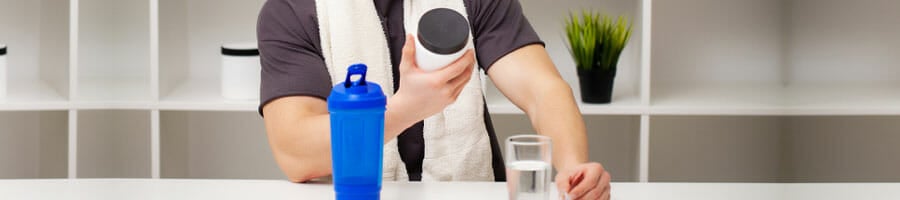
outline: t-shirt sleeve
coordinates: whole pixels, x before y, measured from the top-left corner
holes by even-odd
[[[324,99],[329,95],[331,87],[331,80],[321,53],[315,9],[314,0],[289,1],[283,0],[271,0],[266,2],[260,13],[257,26],[257,35],[262,69],[261,74],[260,98],[259,113],[263,115],[262,108],[268,103],[281,97],[294,96],[309,96]]]
[[[537,44],[544,45],[531,25],[524,15],[523,10],[518,0],[468,0],[467,9],[471,26],[473,31],[473,40],[477,54],[477,60],[480,66],[486,71],[498,60],[504,56],[522,47],[533,44]]]

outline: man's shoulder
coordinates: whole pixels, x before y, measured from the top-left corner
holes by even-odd
[[[299,17],[316,17],[316,0],[269,0],[266,2],[267,6],[263,9],[268,9],[272,11],[290,12]]]
[[[284,41],[314,49],[318,49],[319,39],[318,21],[315,8],[316,0],[268,0],[263,7],[261,11],[258,26],[257,37],[261,40],[271,40]]]
[[[316,14],[316,0],[268,0],[261,10],[260,25],[281,26],[296,32],[308,32],[313,33],[318,31],[317,26],[318,22]]]
[[[465,8],[470,20],[473,25],[480,23],[489,23],[491,22],[490,18],[495,17],[513,14],[512,15],[522,14],[520,9],[510,9],[513,8],[517,8],[519,4],[518,0],[461,0],[464,2]]]

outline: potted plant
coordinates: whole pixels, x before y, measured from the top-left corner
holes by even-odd
[[[595,12],[582,11],[580,14],[572,13],[565,23],[565,27],[569,50],[574,59],[577,66],[582,101],[586,103],[610,103],[611,99],[614,80],[620,55],[631,35],[631,26],[625,16],[619,16],[615,20],[611,17]]]

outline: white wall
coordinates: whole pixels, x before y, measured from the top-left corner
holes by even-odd
[[[49,112],[0,112],[0,161],[0,178],[66,178],[67,138],[67,116],[65,112],[47,111]]]
[[[79,75],[82,80],[104,79],[123,80],[134,79],[149,80],[149,2],[138,0],[81,0],[79,7],[79,28],[80,32],[79,43]]]
[[[900,40],[896,39],[900,32],[900,13],[895,9],[900,7],[900,1],[882,0],[792,0],[790,4],[789,20],[784,20],[790,23],[790,65],[789,77],[792,82],[820,84],[851,83],[887,83],[900,84],[900,68],[896,66],[900,61],[897,52],[900,52]]]
[[[146,111],[119,110],[113,111],[96,111],[87,110],[79,112],[77,151],[78,157],[77,178],[150,178],[151,173],[150,146],[150,112]]]
[[[785,141],[787,145],[784,152],[785,182],[895,182],[900,181],[900,158],[900,117],[856,116],[858,117],[792,117],[785,121]]]
[[[262,120],[256,113],[248,112],[182,112],[173,111],[161,113],[162,169],[162,178],[219,178],[242,179],[284,179],[285,177],[276,164],[270,149]]]
[[[650,180],[664,182],[692,182],[696,181],[707,182],[778,182],[782,174],[781,162],[784,151],[781,128],[784,122],[778,117],[678,117],[662,116],[660,117],[651,117]]]

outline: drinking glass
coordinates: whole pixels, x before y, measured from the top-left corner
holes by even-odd
[[[510,200],[545,200],[549,199],[549,191],[552,162],[551,153],[551,140],[548,136],[534,135],[517,135],[508,138],[506,141],[506,157],[507,183]]]

